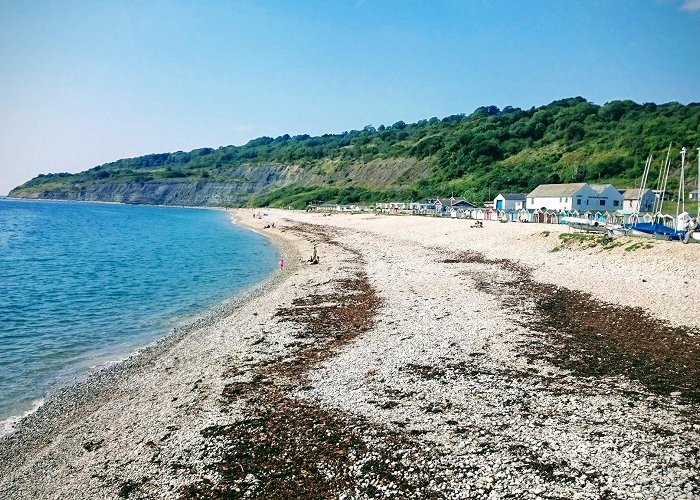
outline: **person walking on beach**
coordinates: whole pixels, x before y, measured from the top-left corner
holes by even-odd
[[[285,265],[284,259],[281,259],[279,262],[279,266],[281,271],[282,270],[284,269],[284,265]]]

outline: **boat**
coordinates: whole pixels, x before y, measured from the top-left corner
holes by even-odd
[[[586,218],[566,216],[561,218],[561,221],[565,223],[569,226],[573,228],[589,232],[598,232],[607,233],[608,231],[606,224],[597,220],[590,220]]]
[[[700,243],[700,198],[695,198],[698,204],[696,217],[689,222],[686,235],[682,241],[685,243]],[[696,148],[698,155],[698,168],[697,183],[698,189],[697,192],[700,197],[700,147]]]
[[[679,215],[677,219],[670,216],[661,215],[657,215],[656,221],[652,222],[636,222],[628,226],[630,236],[644,237],[669,241],[680,241],[684,235],[679,232],[679,228],[684,228],[687,226],[686,219],[687,213]]]
[[[684,146],[680,151],[681,159],[678,204],[678,210],[684,210],[674,217],[660,214],[663,199],[661,199],[657,209],[655,206],[656,222],[638,222],[628,225],[628,235],[673,241],[681,241],[685,243],[700,242],[700,231],[698,227],[698,221],[700,217],[700,208],[697,218],[693,219],[689,213],[684,211],[685,206],[684,197],[684,183],[685,161],[687,150]],[[663,184],[662,192],[665,192],[670,166],[668,154],[667,159],[660,175],[660,182],[663,174]],[[700,170],[700,148],[698,148],[699,155],[698,160]],[[645,169],[648,172],[649,160]],[[698,179],[700,187],[700,173]]]

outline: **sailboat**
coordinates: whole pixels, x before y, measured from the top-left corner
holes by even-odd
[[[683,239],[683,243],[688,243],[692,242],[696,243],[700,243],[700,172],[700,147],[697,148],[698,156],[697,161],[698,161],[697,184],[697,191],[696,200],[698,203],[696,216],[694,220],[691,219],[688,224],[687,231]]]
[[[690,242],[688,241],[695,239],[696,227],[692,227],[692,220],[689,214],[684,211],[685,197],[684,184],[685,161],[687,150],[684,146],[681,150],[681,161],[678,204],[676,218],[660,215],[663,199],[663,194],[666,190],[670,166],[669,156],[671,144],[669,146],[666,162],[659,176],[659,185],[661,189],[661,196],[655,211],[657,218],[654,222],[635,223],[628,226],[630,235],[666,240]],[[648,161],[642,181],[645,182],[650,162]],[[690,231],[690,236],[686,237]]]

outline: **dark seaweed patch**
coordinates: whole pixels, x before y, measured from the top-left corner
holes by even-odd
[[[474,273],[481,290],[503,297],[525,320],[524,325],[542,335],[538,338],[531,338],[523,344],[530,360],[543,359],[583,377],[624,376],[640,382],[653,392],[666,395],[679,391],[682,398],[700,403],[700,333],[698,329],[677,327],[649,315],[643,309],[606,303],[587,293],[533,281],[529,269],[505,259],[489,259],[480,254],[467,251],[442,262],[487,264],[508,271],[513,275],[506,278],[493,276],[482,272]]]

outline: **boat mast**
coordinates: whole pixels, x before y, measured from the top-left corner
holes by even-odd
[[[679,214],[685,211],[685,207],[684,184],[684,175],[685,159],[687,150],[684,146],[680,151],[681,157],[681,165],[679,185],[678,203],[677,208],[677,213],[676,215],[678,219]]]
[[[671,141],[667,150],[667,155],[664,163],[659,173],[659,177],[657,185],[657,189],[659,190],[659,196],[655,203],[654,214],[654,218],[661,212],[665,195],[670,167],[670,153],[672,145]]]
[[[641,210],[642,197],[642,193],[645,188],[648,177],[650,167],[653,157],[651,153],[647,158],[638,193],[638,201],[636,210],[638,214]]]

